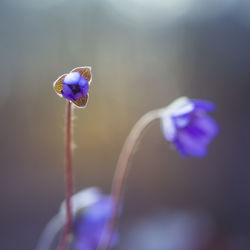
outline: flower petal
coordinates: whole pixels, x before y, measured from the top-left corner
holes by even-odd
[[[73,101],[75,100],[74,96],[71,89],[68,85],[63,84],[63,90],[61,92],[62,96],[66,99]]]
[[[173,113],[173,117],[183,116],[188,114],[192,112],[192,110],[193,112],[195,107],[193,103],[194,102],[188,101],[186,102],[188,103],[186,103],[174,112]]]
[[[192,99],[192,101],[196,109],[199,109],[210,112],[215,110],[216,108],[215,104],[209,101],[202,100]]]
[[[199,138],[195,137],[188,133],[184,131],[180,131],[178,135],[178,139],[175,144],[180,153],[183,154],[191,155],[197,157],[202,157],[206,155],[207,151],[206,146],[207,146],[206,144],[204,145],[203,141],[199,141]]]
[[[63,83],[67,85],[71,85],[76,84],[78,83],[81,77],[81,74],[78,72],[70,72],[64,79]]]
[[[208,101],[198,100],[194,99],[190,99],[186,97],[181,97],[183,98],[179,98],[162,111],[161,119],[162,121],[162,127],[165,138],[169,141],[172,142],[181,155],[185,157],[189,155],[198,157],[202,157],[206,155],[208,145],[212,140],[218,133],[218,126],[215,120],[206,114],[206,112],[215,110],[215,105]]]
[[[66,74],[63,75],[59,77],[58,78],[55,82],[54,80],[53,87],[54,89],[58,95],[62,96],[61,92],[63,89],[63,82],[64,78],[68,75]]]
[[[79,72],[88,82],[90,84],[92,79],[91,68],[90,66],[86,66],[82,67],[78,67],[72,70],[71,72]]]
[[[169,115],[165,115],[162,119],[162,122],[161,122],[163,133],[166,139],[171,142],[173,141],[176,135],[176,129],[174,123],[172,119]]]
[[[218,133],[218,126],[214,119],[206,115],[201,115],[193,118],[191,123],[188,126],[178,130],[178,133],[176,139],[174,143],[181,155],[185,156],[190,155],[198,157],[202,157],[206,155],[207,150],[207,146],[211,141]]]
[[[214,137],[218,135],[219,130],[217,122],[211,117],[207,115],[205,115],[201,117],[197,117],[193,123],[194,123],[194,126],[198,127],[202,130],[208,135],[211,137]]]
[[[72,101],[72,102],[74,105],[75,106],[79,108],[83,108],[87,105],[88,99],[89,94],[88,94],[83,97],[75,101]]]
[[[189,155],[188,154],[185,150],[183,146],[179,141],[178,138],[173,142],[173,144],[178,151],[181,155],[181,156],[185,158]]]
[[[184,116],[174,117],[173,120],[175,125],[178,129],[186,127],[190,122],[190,115],[182,115]]]
[[[83,212],[78,214],[78,217],[75,218],[73,226],[74,236],[73,248],[71,249],[78,250],[83,250],[86,246],[86,250],[91,249],[97,249],[104,229],[107,223],[112,215],[113,205],[113,200],[111,196],[105,195],[101,195],[96,202],[86,208]],[[118,237],[116,229],[113,233],[112,239],[111,246],[113,246],[117,243]]]

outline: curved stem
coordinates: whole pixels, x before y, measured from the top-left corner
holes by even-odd
[[[112,216],[105,229],[103,236],[99,245],[99,250],[108,250],[110,247],[113,233],[119,213],[119,209],[126,182],[127,177],[129,171],[130,161],[133,155],[133,153],[141,137],[144,130],[155,120],[159,118],[162,111],[161,109],[149,112],[140,118],[138,122],[135,124],[127,138],[120,154],[114,176],[112,185],[111,194],[114,200]]]
[[[66,112],[66,133],[65,154],[65,158],[66,186],[66,222],[63,231],[62,237],[59,246],[59,250],[66,250],[68,245],[68,237],[72,230],[72,213],[71,198],[73,194],[73,185],[72,164],[72,113],[72,106],[71,102],[67,101]]]

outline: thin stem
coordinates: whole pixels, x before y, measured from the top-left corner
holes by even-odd
[[[68,241],[69,237],[68,237],[72,230],[72,213],[71,198],[73,194],[73,185],[72,164],[72,127],[71,129],[72,123],[72,109],[71,102],[67,101],[66,112],[66,133],[65,154],[65,158],[66,186],[66,222],[64,227],[62,236],[61,241],[59,245],[59,250],[66,250],[68,246]]]
[[[137,145],[140,140],[144,130],[155,120],[159,118],[162,111],[161,109],[149,112],[140,118],[138,122],[135,124],[127,138],[120,154],[114,176],[112,185],[111,194],[114,200],[113,211],[112,216],[108,223],[106,229],[105,227],[104,233],[99,246],[99,250],[108,250],[110,247],[112,239],[114,229],[118,218],[120,205],[124,190],[129,170],[130,162],[134,152]]]

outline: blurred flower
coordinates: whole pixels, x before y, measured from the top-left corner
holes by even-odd
[[[103,195],[99,197],[98,201],[87,207],[85,211],[79,214],[75,219],[73,226],[74,234],[73,250],[96,250],[103,234],[103,232],[108,221],[110,219],[113,207],[112,201],[110,196],[105,196]],[[116,244],[118,240],[118,235],[116,231],[112,240],[112,247]]]
[[[89,188],[76,193],[72,198],[72,208],[74,220],[73,221],[73,232],[71,245],[70,249],[75,250],[96,250],[98,246],[102,233],[107,222],[111,216],[111,212],[113,207],[111,196],[107,195],[103,195],[97,188]],[[58,214],[49,222],[44,231],[37,246],[36,250],[43,250],[56,249],[56,239],[62,230],[65,223],[65,212],[66,214],[65,200],[61,206]],[[112,241],[113,245],[118,241],[118,235],[116,231]]]
[[[162,122],[162,127],[165,138],[173,144],[182,156],[186,156],[191,155],[197,157],[202,157],[206,155],[207,151],[207,146],[211,141],[218,133],[218,126],[214,119],[207,115],[207,112],[215,110],[215,105],[212,103],[207,101],[191,99],[185,97],[181,97],[168,106],[165,110],[163,110],[161,118]]]
[[[89,87],[91,80],[91,67],[90,67],[84,66],[86,67],[79,67],[72,70],[69,74],[65,74],[61,76],[54,82],[53,86],[57,94],[61,97],[63,97],[71,101],[75,106],[80,107],[82,108],[86,106],[88,99],[88,93]]]

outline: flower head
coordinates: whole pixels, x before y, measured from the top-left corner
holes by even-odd
[[[92,76],[91,75],[91,68],[86,66],[84,67],[79,67],[72,70],[69,74],[65,74],[61,76],[55,81],[53,85],[54,89],[59,96],[67,99],[72,102],[75,106],[82,108],[86,106],[88,100],[88,96],[89,84],[90,86]]]
[[[100,241],[105,226],[108,220],[110,219],[113,206],[113,201],[111,196],[102,194],[98,188],[90,187],[92,188],[85,189],[73,195],[71,200],[72,204],[73,224],[72,240],[70,244],[71,245],[70,249],[75,250],[96,250]],[[58,235],[62,232],[65,223],[66,207],[66,202],[64,201],[61,206],[59,211],[56,216],[51,219],[41,236],[40,240],[36,249],[38,250],[51,249],[56,249]],[[112,239],[113,246],[117,243],[118,239],[118,234],[116,231]]]
[[[161,116],[163,133],[166,139],[172,143],[180,153],[181,155],[186,156],[191,155],[197,157],[202,157],[206,155],[207,151],[207,146],[211,141],[218,133],[218,126],[214,119],[207,115],[207,112],[214,111],[215,109],[215,105],[209,101],[190,99],[185,97],[181,97],[168,106],[166,109],[164,109]]]
[[[103,196],[98,197],[100,198],[94,203],[86,208],[84,212],[78,214],[78,215],[75,219],[73,227],[74,233],[73,250],[94,250],[98,248],[101,239],[106,226],[112,214],[113,205],[112,200],[110,196]],[[115,232],[112,239],[112,247],[116,244],[118,240],[118,234],[119,233]]]

